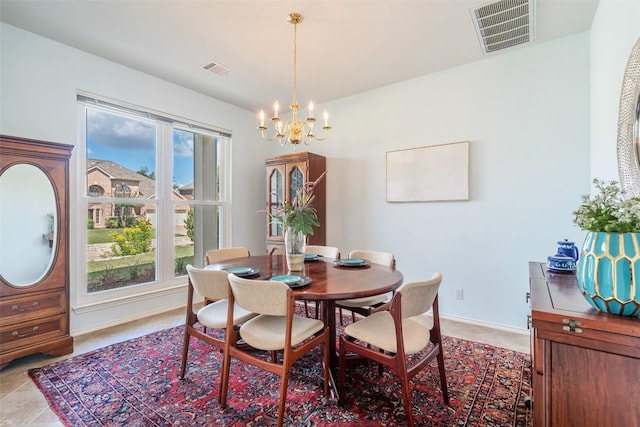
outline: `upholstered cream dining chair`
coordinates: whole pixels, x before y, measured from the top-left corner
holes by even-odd
[[[179,378],[183,379],[185,375],[190,339],[194,337],[222,350],[225,345],[225,338],[220,338],[205,332],[204,328],[223,329],[227,327],[228,317],[228,299],[230,292],[227,272],[219,270],[208,270],[196,268],[191,265],[187,265],[188,281],[188,290],[185,331],[180,372]],[[236,306],[230,323],[233,327],[258,315]],[[196,312],[193,306],[194,292],[214,302],[204,306]],[[202,331],[197,327],[198,323],[203,327]]]
[[[206,252],[205,259],[205,265],[207,265],[224,261],[237,258],[249,257],[251,252],[245,247],[233,247],[229,248],[212,249]]]
[[[282,426],[290,371],[291,367],[295,361],[319,345],[322,346],[322,360],[324,380],[324,393],[328,394],[329,368],[329,331],[322,321],[305,317],[295,316],[295,301],[292,291],[286,283],[275,281],[242,279],[230,273],[229,280],[231,289],[229,309],[227,320],[228,331],[224,353],[220,403],[223,409],[227,406],[227,396],[231,362],[232,357],[273,373],[281,377],[280,396],[278,411],[278,426]],[[245,351],[237,345],[236,333],[232,327],[238,306],[247,311],[259,313],[259,315],[243,324],[238,331],[243,341],[253,348],[273,353],[282,351],[282,363],[278,362],[277,357],[262,358],[255,354]],[[268,388],[270,383],[263,385]]]
[[[436,357],[440,376],[440,382],[444,403],[449,406],[449,401],[441,336],[438,303],[438,290],[443,277],[440,273],[436,273],[428,280],[403,284],[395,293],[389,305],[389,310],[376,311],[365,318],[345,327],[339,342],[339,394],[341,403],[345,402],[345,370],[347,357],[355,355],[367,358],[388,367],[400,380],[404,405],[408,426],[413,427],[414,423],[412,412],[410,380]],[[427,312],[432,308],[432,319],[429,320]],[[408,355],[415,355],[409,362]],[[406,363],[411,363],[409,368]]]
[[[355,323],[355,312],[365,316],[369,315],[372,309],[382,305],[389,300],[389,293],[367,297],[343,300],[337,301],[336,306],[339,309],[341,325],[343,322],[342,309],[350,310],[352,314],[352,319]],[[388,252],[365,250],[354,250],[349,253],[349,258],[359,258],[364,259],[372,263],[383,265],[391,268],[395,268],[396,262],[394,255]]]
[[[315,254],[320,256],[322,258],[319,260],[326,262],[332,262],[340,258],[340,253],[337,247],[328,246],[312,245],[307,245],[305,248],[305,254]],[[317,319],[319,316],[319,303],[317,300],[315,303],[315,318]],[[304,303],[305,307],[305,313],[308,318],[309,316],[308,303],[305,299]]]
[[[204,262],[206,266],[212,264],[221,262],[233,259],[240,258],[250,257],[250,253],[247,247],[232,247],[228,248],[211,249],[206,252]],[[204,305],[208,304],[212,301],[205,297],[204,300]]]

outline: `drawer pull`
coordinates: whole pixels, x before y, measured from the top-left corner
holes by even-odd
[[[39,305],[39,302],[38,301],[34,301],[31,305],[31,306],[24,308],[19,308],[21,307],[17,304],[14,305],[10,308],[14,311],[22,312],[31,310],[35,308]]]
[[[563,319],[563,323],[567,326],[564,326],[561,328],[565,331],[573,332],[578,333],[582,333],[583,329],[579,327],[583,325],[580,321],[572,319]]]
[[[531,315],[527,315],[527,329],[531,329],[532,325],[532,317]]]
[[[530,292],[526,292],[525,297],[525,302],[528,303],[529,303],[531,298],[531,294]]]
[[[24,338],[30,336],[34,334],[38,331],[39,327],[38,326],[34,326],[32,329],[32,331],[24,334],[18,334],[20,333],[16,330],[12,332],[12,336],[14,336],[20,338]]]

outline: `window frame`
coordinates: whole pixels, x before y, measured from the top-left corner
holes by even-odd
[[[143,284],[136,284],[112,290],[89,293],[87,289],[87,221],[80,221],[76,226],[76,242],[80,248],[75,270],[78,284],[72,308],[78,314],[113,306],[144,300],[154,296],[160,296],[180,291],[186,287],[186,276],[175,276],[174,264],[175,260],[173,239],[175,205],[180,204],[194,206],[218,206],[220,211],[220,235],[219,240],[221,247],[230,245],[232,228],[230,211],[231,179],[231,133],[213,126],[192,121],[79,91],[77,103],[78,132],[77,151],[78,155],[77,170],[78,184],[80,189],[77,207],[78,218],[86,218],[90,203],[95,203],[96,197],[89,195],[86,183],[86,120],[88,108],[95,108],[118,114],[130,115],[135,118],[151,118],[156,124],[156,142],[157,146],[156,159],[156,196],[152,199],[145,199],[143,203],[156,205],[156,259],[156,280]],[[220,175],[220,192],[218,200],[173,200],[173,129],[206,134],[221,138],[219,151]],[[139,204],[141,199],[129,198],[101,198],[108,202],[123,202]]]

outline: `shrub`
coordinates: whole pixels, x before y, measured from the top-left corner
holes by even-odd
[[[134,216],[127,216],[125,220],[125,226],[128,227],[133,227],[136,225],[139,218]]]
[[[148,220],[142,217],[138,217],[134,227],[125,227],[121,233],[115,232],[110,233],[114,243],[112,247],[113,254],[117,256],[135,255],[147,252],[150,250],[152,241],[154,234],[153,228]]]
[[[88,229],[94,229],[95,225],[95,224],[93,220],[94,219],[88,219]]]
[[[105,219],[105,224],[107,228],[119,228],[120,226],[120,222],[119,217],[115,216],[110,216]]]

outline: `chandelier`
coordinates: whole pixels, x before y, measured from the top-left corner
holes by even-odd
[[[328,132],[331,128],[328,119],[328,113],[324,111],[324,123],[322,127],[323,133],[322,137],[318,137],[314,132],[314,124],[316,120],[313,115],[314,105],[312,101],[308,103],[308,117],[303,121],[298,119],[298,114],[299,106],[296,99],[297,89],[296,47],[297,25],[303,21],[303,16],[296,12],[288,14],[287,21],[294,25],[293,73],[293,91],[292,102],[289,107],[291,111],[291,120],[284,120],[279,117],[279,104],[277,100],[274,104],[274,113],[270,120],[273,124],[274,132],[273,136],[270,137],[264,134],[269,129],[265,125],[265,114],[263,109],[260,113],[260,125],[257,129],[261,131],[262,138],[269,141],[277,140],[281,145],[285,145],[287,141],[293,145],[294,149],[300,144],[310,145],[314,138],[320,141],[326,139]]]

